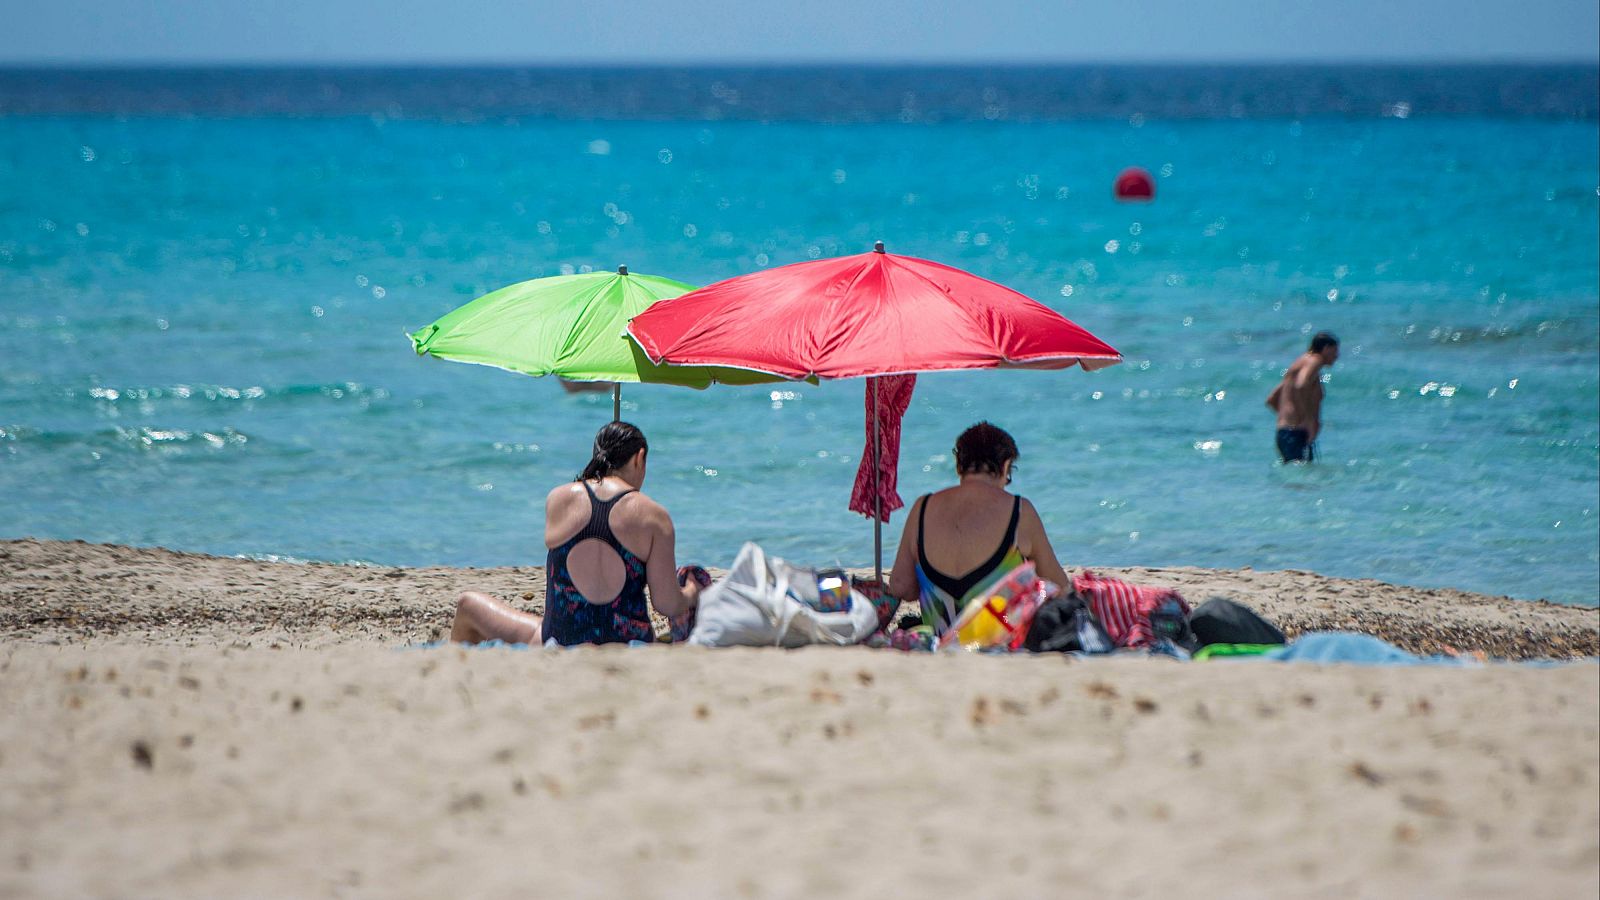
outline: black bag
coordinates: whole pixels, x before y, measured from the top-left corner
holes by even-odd
[[[1266,644],[1285,644],[1286,638],[1282,631],[1248,607],[1225,598],[1217,597],[1205,601],[1192,612],[1189,618],[1190,627],[1200,646],[1221,643]]]
[[[1095,617],[1084,600],[1073,591],[1051,598],[1038,609],[1024,642],[1025,649],[1032,652],[1070,652],[1103,653],[1110,652],[1114,647],[1110,637]]]

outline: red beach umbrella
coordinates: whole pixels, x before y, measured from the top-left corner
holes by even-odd
[[[879,241],[871,253],[794,264],[737,277],[655,304],[629,321],[627,332],[653,363],[676,365],[712,365],[753,370],[795,379],[868,377],[868,400],[876,410],[877,376],[952,370],[999,368],[1060,369],[1077,365],[1089,371],[1122,361],[1118,351],[1053,310],[1013,290],[961,270],[919,258],[887,254]],[[882,490],[873,490],[876,557],[881,571]],[[879,415],[872,413],[874,473],[898,461],[880,458]]]
[[[950,370],[993,368],[1058,369],[1078,365],[1091,370],[1121,361],[1118,351],[1047,307],[1019,293],[956,268],[913,257],[886,254],[880,241],[873,252],[794,264],[733,278],[657,303],[630,320],[626,330],[653,362],[677,365],[719,365],[766,372],[797,380],[813,376],[828,379]]]

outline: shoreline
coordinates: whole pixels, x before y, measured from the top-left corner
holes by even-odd
[[[0,640],[63,644],[120,642],[151,644],[319,647],[351,643],[404,645],[443,638],[456,595],[465,589],[484,590],[532,611],[543,611],[544,574],[541,566],[483,568],[393,567],[312,562],[273,562],[112,544],[22,539],[0,541]],[[1336,578],[1298,570],[1209,569],[1190,567],[1088,567],[1134,583],[1176,587],[1193,605],[1218,595],[1249,605],[1293,636],[1312,630],[1348,630],[1374,635],[1416,654],[1465,653],[1508,659],[1600,657],[1600,608],[1496,597],[1448,588],[1415,588],[1366,579]]]

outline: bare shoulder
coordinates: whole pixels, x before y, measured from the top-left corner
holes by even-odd
[[[578,482],[569,482],[555,486],[548,494],[546,500],[546,509],[552,511],[565,508],[573,503],[585,494],[582,484]]]
[[[1291,366],[1290,373],[1294,378],[1296,385],[1302,387],[1308,385],[1316,380],[1317,362],[1309,353],[1298,358]]]
[[[1019,496],[1020,503],[1019,524],[1031,527],[1036,526],[1042,530],[1042,520],[1035,506],[1028,498]]]
[[[920,513],[931,494],[917,496],[906,509],[905,521],[902,530],[907,535],[914,533],[914,529],[919,528],[918,524],[921,518]]]
[[[662,505],[641,491],[635,491],[626,502],[629,514],[654,526],[662,526],[668,529],[672,527],[670,515]]]
[[[1032,502],[1024,497],[1020,499],[1016,542],[1018,547],[1029,560],[1040,561],[1042,555],[1047,560],[1053,560],[1053,553],[1048,535],[1039,513]]]

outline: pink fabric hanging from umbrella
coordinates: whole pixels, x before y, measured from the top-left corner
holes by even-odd
[[[916,375],[891,375],[869,378],[865,395],[867,445],[862,455],[848,508],[870,518],[881,516],[880,521],[888,522],[891,512],[905,506],[897,491],[897,477],[902,419],[910,404],[916,380]],[[878,440],[878,470],[874,478],[872,436],[876,433]],[[875,405],[877,420],[876,432],[874,428]],[[874,487],[879,503],[874,502]]]

